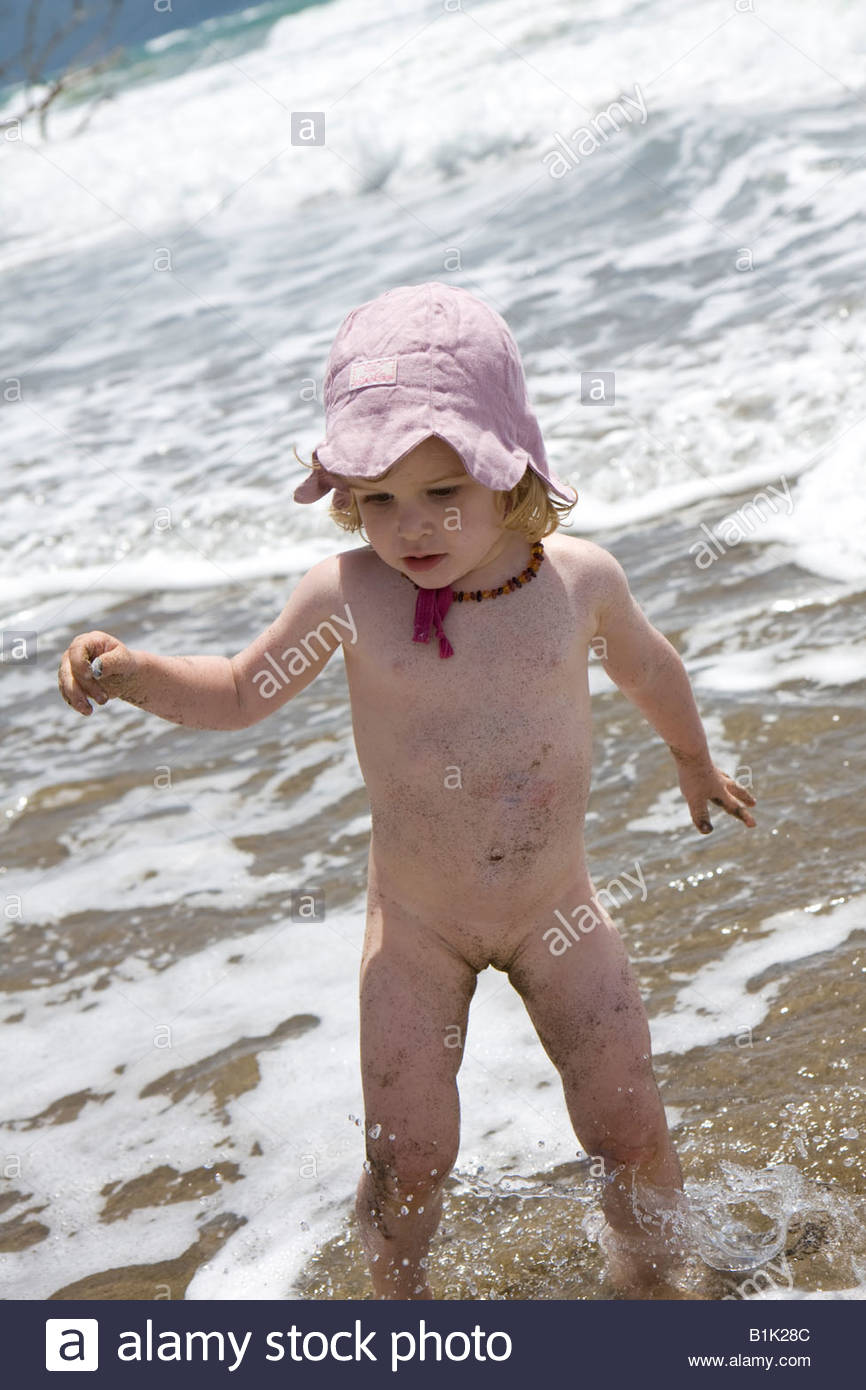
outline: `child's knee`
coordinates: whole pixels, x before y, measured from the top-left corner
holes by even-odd
[[[660,1151],[664,1150],[669,1141],[667,1122],[661,1097],[651,1069],[647,1067],[640,1075],[623,1070],[606,1080],[603,1088],[598,1084],[589,1092],[572,1092],[571,1098],[574,1102],[572,1113],[581,1142],[588,1153],[610,1158],[620,1163],[633,1164],[651,1163]],[[566,1098],[569,1099],[569,1089],[566,1085]]]

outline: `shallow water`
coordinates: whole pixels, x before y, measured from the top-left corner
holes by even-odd
[[[781,1164],[759,1171],[723,1159],[711,1181],[688,1180],[682,1210],[666,1229],[683,1244],[684,1256],[672,1276],[646,1295],[651,1298],[749,1299],[775,1293],[843,1292],[861,1283],[866,1267],[866,1242],[863,1237],[866,1201],[843,1196],[832,1184],[806,1180],[794,1165]],[[597,1204],[599,1182],[589,1176],[587,1159],[527,1177],[511,1175],[489,1182],[477,1174],[450,1179],[441,1225],[430,1250],[431,1285],[436,1299],[616,1299],[626,1296],[609,1280],[597,1240],[603,1222]],[[363,1253],[353,1227],[348,1225],[316,1254],[291,1292],[305,1299],[371,1297]]]

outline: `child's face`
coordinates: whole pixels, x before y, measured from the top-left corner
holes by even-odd
[[[501,546],[504,538],[515,537],[503,528],[504,509],[502,496],[476,482],[464,469],[458,454],[442,440],[431,435],[396,463],[382,482],[347,478],[372,547],[384,562],[410,576],[421,587],[436,588],[453,583],[488,562]],[[438,555],[444,557],[436,564],[422,570],[406,564],[406,557]]]

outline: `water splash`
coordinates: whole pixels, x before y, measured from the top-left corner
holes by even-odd
[[[846,1232],[858,1229],[862,1223],[850,1199],[834,1185],[806,1179],[792,1164],[782,1163],[758,1170],[722,1159],[717,1176],[705,1181],[686,1179],[685,1189],[674,1201],[646,1184],[637,1186],[633,1205],[637,1221],[689,1255],[694,1255],[713,1270],[740,1274],[760,1268],[786,1251],[795,1226],[809,1230],[807,1238],[799,1237],[801,1253],[811,1253],[819,1245],[832,1254],[841,1248]],[[506,1198],[570,1201],[584,1209],[613,1175],[600,1178],[589,1175],[589,1160],[569,1166],[568,1174],[531,1176],[509,1173],[488,1181],[481,1167],[453,1174],[455,1193],[491,1200]],[[586,1236],[597,1243],[606,1225],[603,1213],[596,1207],[579,1222]]]

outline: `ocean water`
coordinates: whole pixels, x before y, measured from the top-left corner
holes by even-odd
[[[693,830],[667,751],[636,710],[591,662],[596,760],[587,829],[589,866],[599,888],[640,864],[647,896],[623,897],[614,915],[642,983],[659,1082],[686,1177],[692,1255],[680,1297],[862,1298],[866,1292],[864,1209],[866,877],[861,784],[866,670],[866,267],[862,8],[843,0],[812,7],[603,0],[583,14],[561,0],[532,11],[510,0],[460,6],[331,3],[259,6],[130,46],[119,71],[55,107],[45,140],[32,126],[0,145],[0,335],[3,459],[0,469],[0,626],[6,635],[1,687],[0,985],[6,1062],[0,1104],[0,1295],[9,1298],[368,1298],[371,1291],[350,1214],[363,1154],[357,999],[370,810],[353,749],[342,656],[276,718],[234,735],[171,726],[118,701],[82,720],[58,696],[56,665],[74,633],[100,627],[134,647],[183,654],[237,651],[273,620],[301,575],[320,557],[360,543],[290,495],[322,430],[321,383],[328,347],[346,311],[390,286],[441,278],[479,293],[506,316],[520,345],[552,464],[581,494],[567,530],[607,546],[625,565],[636,599],[685,659],[717,764],[754,788],[756,830],[718,814],[710,838]],[[443,1298],[607,1297],[596,1244],[598,1193],[568,1121],[557,1077],[508,981],[490,970],[479,977],[461,1075],[462,1145],[433,1252],[432,1287]],[[324,112],[325,145],[292,146],[290,111]],[[614,372],[613,403],[581,405],[581,373]],[[311,887],[324,894],[324,922],[293,920],[292,894]],[[36,633],[36,660],[16,661],[9,634]],[[599,117],[626,96],[631,120]]]

